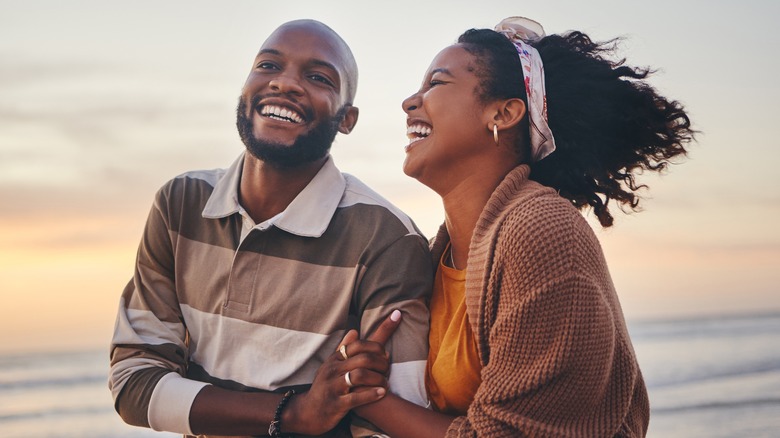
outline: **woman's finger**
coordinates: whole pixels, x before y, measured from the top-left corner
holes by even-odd
[[[350,410],[359,406],[377,401],[386,395],[386,389],[383,387],[356,387],[349,393],[340,397],[341,402],[345,404],[344,408]]]
[[[385,345],[400,324],[401,320],[401,312],[398,310],[394,310],[367,339],[367,340],[375,342],[383,346]]]

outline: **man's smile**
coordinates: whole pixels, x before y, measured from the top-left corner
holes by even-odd
[[[276,105],[260,105],[258,111],[260,115],[269,118],[279,121],[297,124],[304,122],[305,118],[298,112],[290,108]]]

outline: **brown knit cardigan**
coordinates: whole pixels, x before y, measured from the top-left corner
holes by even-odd
[[[555,191],[528,179],[530,167],[522,165],[511,171],[494,192],[480,215],[470,244],[466,277],[466,296],[467,314],[476,338],[482,367],[482,382],[466,415],[455,419],[447,433],[447,437],[636,437],[645,435],[649,420],[649,403],[645,386],[626,327],[619,302],[599,243],[591,228],[578,211]],[[431,243],[433,261],[438,262],[449,238],[443,225]]]

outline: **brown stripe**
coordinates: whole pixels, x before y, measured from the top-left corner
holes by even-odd
[[[190,361],[187,370],[187,378],[198,381],[211,384],[229,390],[245,392],[260,392],[283,393],[290,389],[294,389],[298,394],[308,390],[312,384],[293,385],[280,387],[272,391],[267,391],[260,389],[247,386],[235,381],[226,379],[222,379],[212,376],[201,366],[197,362]]]
[[[155,387],[162,377],[172,371],[160,368],[148,368],[133,373],[126,383],[115,402],[115,409],[123,420],[127,423],[131,425],[143,427],[150,427],[148,420],[148,409],[150,400]]]
[[[186,304],[200,311],[216,314],[220,314],[225,303],[228,280],[230,276],[230,269],[235,253],[233,249],[199,242],[180,237],[177,243],[177,261],[176,284],[178,295],[178,301],[182,304]]]
[[[362,339],[375,331],[377,326],[388,317],[393,310],[398,308],[402,313],[402,322],[386,345],[386,349],[392,356],[393,363],[400,363],[427,359],[428,345],[427,337],[429,320],[428,310],[424,302],[419,299],[387,304],[380,308],[371,309],[363,314],[361,333]]]
[[[395,302],[425,297],[431,291],[431,278],[425,264],[430,264],[424,242],[417,236],[405,236],[387,248],[382,257],[373,259],[374,264],[363,270],[358,266],[340,267],[305,263],[268,256],[253,252],[240,251],[234,256],[228,249],[179,238],[177,276],[178,300],[200,311],[293,330],[324,334],[346,329],[348,315]],[[235,272],[228,278],[231,263]]]
[[[149,311],[153,312],[156,318],[162,321],[174,323],[181,323],[181,316],[175,286],[168,278],[143,265],[137,265],[135,277],[127,285],[122,295],[127,308]],[[153,293],[148,289],[154,288]],[[135,285],[142,285],[137,289]]]
[[[206,180],[188,176],[182,176],[169,181],[158,193],[156,204],[168,221],[167,227],[175,234],[181,234],[189,238],[197,237],[212,245],[228,248],[235,248],[240,237],[241,225],[241,216],[236,214],[220,219],[209,219],[203,218],[201,213],[213,191],[214,187]]]
[[[360,310],[364,310],[398,301],[421,298],[427,299],[432,290],[433,282],[432,268],[427,245],[423,239],[418,236],[409,235],[397,240],[394,244],[386,248],[381,258],[375,259],[373,264],[369,265],[360,280],[358,300],[356,304]]]
[[[162,344],[158,345],[140,344],[119,344],[117,345],[112,345],[111,358],[110,362],[112,366],[120,362],[136,359],[151,359],[160,362],[166,363],[169,367],[168,371],[175,371],[181,374],[184,373],[186,361],[184,350],[174,344]],[[133,366],[125,363],[126,367]]]
[[[408,234],[406,227],[392,212],[381,206],[358,204],[352,206],[337,209],[329,227],[321,237],[315,238],[298,236],[273,227],[263,231],[253,230],[240,247],[242,251],[255,252],[281,258],[298,260],[314,264],[345,267],[368,263],[401,236]],[[183,201],[168,200],[168,212],[171,230],[188,239],[226,248],[236,248],[241,230],[241,217],[237,214],[221,219],[207,219],[198,214],[184,214],[180,211]],[[188,205],[194,205],[201,209],[202,199],[187,200]]]

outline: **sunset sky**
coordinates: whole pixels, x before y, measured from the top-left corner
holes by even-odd
[[[136,248],[155,191],[168,179],[187,170],[228,166],[243,149],[234,126],[236,100],[258,48],[274,27],[294,18],[315,18],[331,26],[350,44],[360,67],[360,79],[356,104],[362,112],[354,133],[338,137],[332,152],[339,168],[358,177],[410,214],[429,237],[443,219],[439,197],[401,172],[406,136],[400,101],[418,88],[433,56],[469,27],[491,27],[507,16],[522,15],[541,21],[549,34],[581,29],[597,40],[625,36],[620,53],[633,64],[659,69],[651,83],[686,106],[700,135],[688,158],[662,177],[648,176],[643,213],[619,216],[612,230],[598,230],[628,320],[780,310],[780,171],[780,132],[777,117],[780,34],[775,30],[780,4],[773,0],[719,1],[440,1],[285,1],[44,1],[0,1],[0,351],[107,346],[119,296],[132,271]]]

